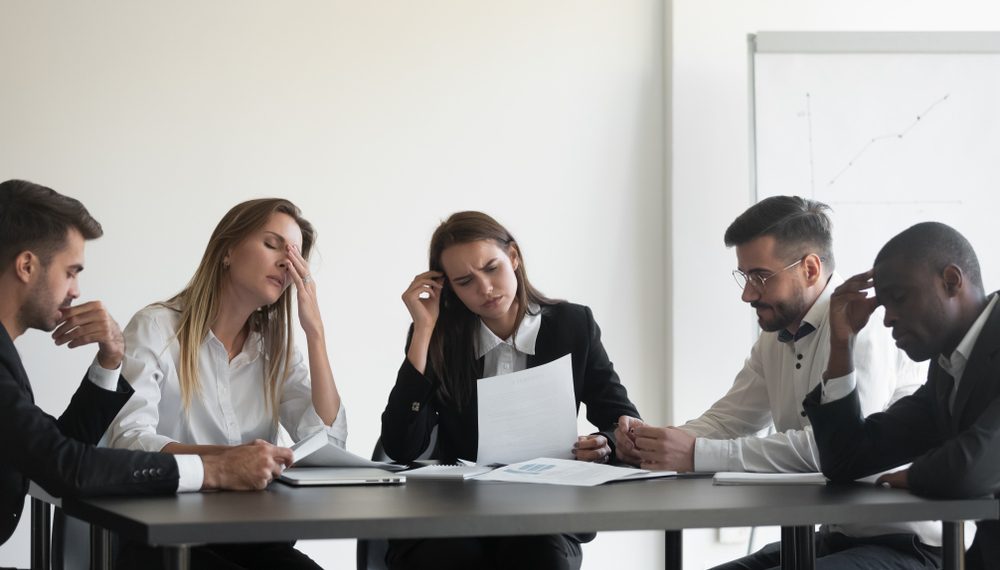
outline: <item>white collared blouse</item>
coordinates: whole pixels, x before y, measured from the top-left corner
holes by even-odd
[[[238,445],[260,439],[277,443],[279,430],[268,407],[264,390],[265,367],[269,356],[263,353],[261,336],[251,332],[239,354],[230,361],[225,346],[210,332],[202,344],[198,359],[200,391],[193,396],[189,410],[183,410],[178,372],[180,347],[176,335],[180,314],[177,310],[160,305],[151,305],[138,312],[124,330],[126,348],[122,373],[136,392],[122,409],[108,430],[109,446],[158,452],[170,442],[209,445]],[[289,375],[281,387],[278,420],[295,442],[325,428],[341,448],[346,445],[347,431],[346,411],[342,405],[333,424],[327,427],[313,408],[309,371],[301,353],[296,348],[290,356],[292,364]]]

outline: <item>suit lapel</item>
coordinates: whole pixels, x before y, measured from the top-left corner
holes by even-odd
[[[951,414],[949,408],[949,403],[950,393],[954,385],[954,379],[948,374],[937,364],[936,360],[932,360],[930,365],[928,377],[928,382],[934,386],[935,392],[935,397],[942,411],[942,418],[944,418],[942,428],[952,429]]]
[[[951,419],[951,423],[956,432],[960,429],[959,421],[975,393],[988,399],[988,394],[994,392],[989,385],[997,375],[998,362],[996,357],[1000,346],[1000,311],[995,306],[973,348],[960,382]]]
[[[2,360],[2,365],[10,369],[14,377],[23,387],[27,393],[32,403],[34,403],[33,392],[21,359],[9,335],[4,327],[0,324],[0,360]]]
[[[539,331],[535,343],[535,349],[534,354],[526,354],[526,363],[527,369],[546,364],[552,360],[549,334],[554,327],[546,325],[548,314],[545,306],[541,311],[541,322]]]

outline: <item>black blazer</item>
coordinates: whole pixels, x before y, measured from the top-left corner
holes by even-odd
[[[913,394],[898,401],[885,411],[862,418],[856,390],[841,400],[821,405],[819,386],[807,396],[803,406],[813,427],[824,475],[835,481],[849,481],[911,462],[907,482],[915,494],[933,497],[954,498],[1000,495],[1000,308],[995,306],[971,353],[956,396],[954,416],[949,410],[948,400],[954,380],[932,359],[927,382]],[[970,568],[1000,568],[1000,521],[979,521],[975,540],[967,555]]]
[[[527,368],[547,364],[571,352],[574,387],[577,411],[581,402],[587,405],[587,418],[608,440],[614,450],[614,427],[620,415],[639,416],[604,349],[600,339],[600,331],[589,308],[581,305],[562,302],[541,307],[541,325],[536,341],[535,354],[527,357]],[[397,462],[411,462],[427,448],[432,428],[438,426],[436,458],[451,462],[459,458],[473,460],[477,457],[478,440],[477,395],[474,387],[470,400],[461,411],[441,399],[437,388],[440,382],[429,365],[422,376],[405,357],[382,417],[381,439],[385,452]],[[485,361],[482,357],[477,363],[477,375],[482,376]]]
[[[23,506],[29,478],[55,496],[114,494],[169,493],[176,491],[179,477],[176,461],[170,455],[94,447],[132,393],[132,388],[120,377],[117,392],[103,390],[85,378],[72,398],[68,407],[58,421],[35,406],[31,386],[18,354],[5,328],[0,324],[0,454],[4,458],[0,465],[0,544],[6,541],[16,528]]]

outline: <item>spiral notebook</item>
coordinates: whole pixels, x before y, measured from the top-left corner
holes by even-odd
[[[432,465],[409,470],[402,473],[409,479],[466,479],[487,473],[495,467],[470,464],[453,464],[451,465]]]

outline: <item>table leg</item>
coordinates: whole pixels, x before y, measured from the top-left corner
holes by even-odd
[[[665,530],[664,557],[665,570],[682,570],[683,565],[682,538],[682,531],[678,530]]]
[[[804,570],[814,570],[815,566],[815,527],[811,525],[803,527],[798,527],[795,529],[796,555],[797,568]]]
[[[91,524],[90,529],[91,544],[90,545],[90,557],[91,561],[90,568],[96,570],[111,570],[113,561],[111,553],[112,547],[112,536],[110,531]]]
[[[179,545],[164,548],[164,557],[166,570],[190,570],[190,546],[186,545]]]
[[[964,570],[965,565],[964,527],[962,522],[942,521],[943,557],[943,570]]]
[[[31,570],[49,570],[51,566],[50,558],[51,554],[51,512],[49,504],[39,499],[31,497]]]
[[[815,530],[812,525],[799,527],[781,527],[781,570],[815,570]]]

